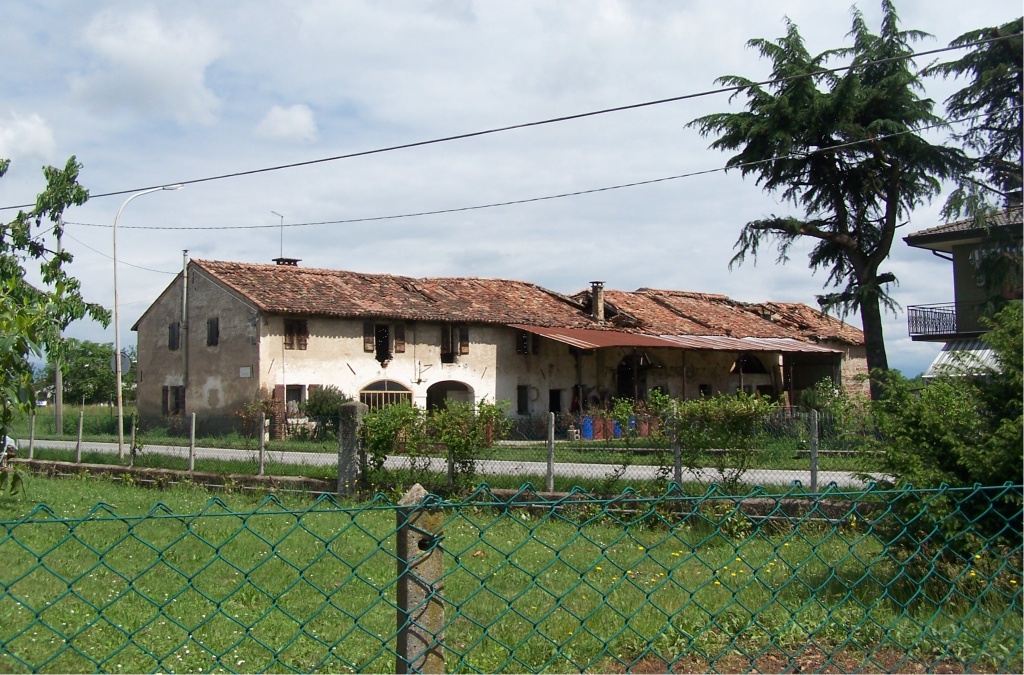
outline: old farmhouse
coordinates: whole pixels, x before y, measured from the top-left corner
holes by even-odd
[[[331,385],[373,407],[402,400],[431,409],[449,400],[507,402],[513,415],[577,411],[607,404],[614,396],[643,400],[654,387],[681,399],[741,391],[795,400],[802,390],[827,377],[859,388],[854,376],[866,371],[861,331],[804,305],[784,303],[742,304],[721,295],[642,289],[632,292],[605,290],[601,281],[570,297],[527,282],[476,278],[417,278],[300,267],[296,259],[278,259],[271,265],[193,259],[132,327],[138,334],[138,409],[143,418],[194,413],[200,424],[219,424],[262,395],[279,401],[280,415],[299,415],[303,401],[315,388]]]

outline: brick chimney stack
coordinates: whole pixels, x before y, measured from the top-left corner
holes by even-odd
[[[591,295],[592,311],[592,318],[596,321],[602,323],[605,321],[604,308],[604,300],[603,281],[591,281],[592,291]]]

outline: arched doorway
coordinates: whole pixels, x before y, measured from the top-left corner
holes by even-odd
[[[427,410],[434,410],[443,408],[449,401],[455,401],[473,404],[474,402],[473,390],[467,385],[461,382],[448,380],[436,383],[430,386],[427,391]]]
[[[389,380],[378,380],[368,385],[359,392],[359,400],[373,410],[396,403],[403,403],[412,404],[412,393],[410,389],[395,381]]]

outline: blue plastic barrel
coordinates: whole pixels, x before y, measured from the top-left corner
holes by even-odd
[[[582,439],[587,440],[593,440],[593,419],[588,416],[582,418],[582,424],[581,435]]]

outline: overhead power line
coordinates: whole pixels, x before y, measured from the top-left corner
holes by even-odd
[[[783,159],[779,157],[738,164],[727,167],[719,167],[645,180],[568,192],[483,204],[407,213],[299,223],[286,223],[254,225],[191,226],[120,226],[121,229],[200,231],[273,229],[348,224],[447,214],[539,202],[598,193],[647,185],[745,168]],[[984,117],[980,114],[972,116],[892,133],[822,148],[812,153],[794,153],[788,156],[794,157],[836,150],[909,134],[912,134]],[[65,221],[66,225],[106,228],[112,228],[111,224],[101,224]]]
[[[271,172],[432,145],[552,124],[638,109],[757,87],[783,83],[791,80],[845,71],[862,67],[932,55],[968,48],[987,43],[1018,37],[1020,33],[992,38],[954,47],[950,46],[856,64],[821,69],[811,73],[789,76],[741,85],[736,85],[654,100],[494,128],[333,156],[194,179],[170,181],[164,184],[113,191],[90,195],[90,199],[118,196],[161,187],[166,184],[190,185]],[[0,207],[0,210],[31,207],[35,204],[23,204],[14,206]]]

